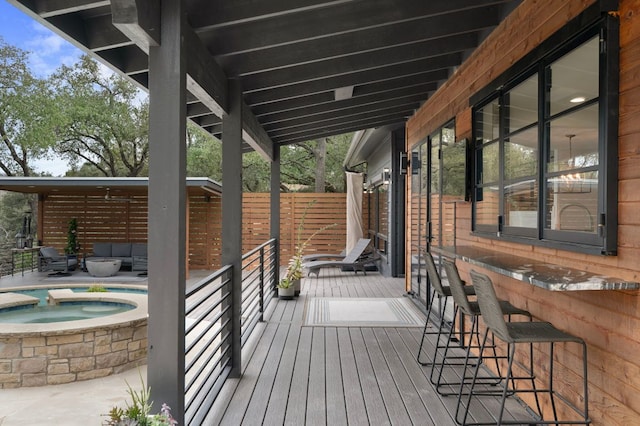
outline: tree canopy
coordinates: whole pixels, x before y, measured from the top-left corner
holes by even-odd
[[[316,191],[319,185],[323,190],[316,192],[345,192],[345,181],[342,163],[344,159],[351,140],[351,133],[327,138],[323,141],[312,141],[291,145],[281,146],[281,190],[285,192],[302,191]],[[221,143],[194,125],[189,125],[188,130],[187,173],[191,176],[206,176],[215,180],[220,181],[222,173],[222,166]],[[247,192],[268,192],[270,188],[270,166],[258,153],[252,152],[243,155],[243,189]],[[325,167],[320,167],[318,144],[326,143],[326,153],[324,159]],[[320,168],[326,171],[321,176],[317,176],[316,172]],[[317,178],[321,182],[316,185]]]
[[[0,169],[6,176],[33,176],[33,162],[39,159],[48,157],[51,153],[49,148],[55,144],[55,126],[59,118],[55,111],[54,97],[51,89],[47,82],[32,75],[27,64],[27,52],[7,44],[0,37]]]
[[[37,78],[30,72],[27,60],[29,53],[0,40],[0,138],[0,172],[8,176],[17,175],[29,176],[35,174],[32,165],[36,160],[53,157],[62,159],[69,164],[68,176],[147,176],[149,147],[149,108],[147,99],[134,84],[122,76],[112,73],[87,55],[71,66],[63,65],[48,78]],[[281,190],[289,191],[343,192],[345,187],[342,165],[352,136],[347,134],[281,147]],[[220,141],[189,121],[187,133],[187,173],[191,176],[207,176],[219,182],[222,177],[222,158]],[[243,155],[243,188],[249,192],[269,192],[270,166],[256,152]]]
[[[86,173],[92,169],[105,176],[124,176],[133,177],[146,175],[148,168],[148,104],[146,100],[139,100],[140,92],[131,82],[116,74],[104,74],[97,62],[85,55],[81,61],[70,67],[63,65],[52,77],[52,81],[56,86],[57,107],[62,118],[56,129],[58,143],[54,149],[61,157],[67,159],[74,168],[83,164]],[[79,172],[82,168],[73,171]]]

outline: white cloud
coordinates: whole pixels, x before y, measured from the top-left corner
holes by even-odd
[[[32,36],[24,41],[24,45],[30,52],[30,62],[32,70],[36,75],[45,77],[51,74],[62,64],[70,65],[78,61],[81,52],[76,48],[61,37],[36,22],[32,22]]]

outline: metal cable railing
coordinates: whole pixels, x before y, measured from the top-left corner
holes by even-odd
[[[233,270],[232,265],[227,265],[199,282],[188,290],[186,295],[185,344],[185,418],[188,424],[202,424],[222,387],[231,373],[233,355],[232,328],[232,296]],[[275,239],[271,239],[242,256],[242,290],[241,313],[241,347],[245,344],[257,324],[263,320],[264,311],[274,297],[277,275],[277,244]]]
[[[276,239],[271,239],[245,254],[242,259],[242,328],[241,333],[243,346],[258,322],[263,321],[263,315],[264,311],[274,296],[275,292],[277,275],[276,254]]]
[[[189,423],[200,424],[229,375],[231,369],[232,349],[231,320],[231,286],[234,270],[228,265],[202,280],[186,292],[185,322],[185,419],[191,419]]]

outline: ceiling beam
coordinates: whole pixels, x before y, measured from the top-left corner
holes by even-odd
[[[382,112],[366,117],[353,118],[348,117],[321,125],[310,126],[307,128],[302,128],[297,131],[285,131],[271,137],[279,143],[283,141],[291,139],[304,138],[308,140],[312,140],[317,138],[317,134],[330,131],[334,134],[339,134],[335,132],[341,132],[345,127],[358,126],[360,130],[368,128],[370,123],[382,121],[402,122],[407,120],[413,114],[414,110],[407,110],[402,112],[386,114]]]
[[[205,48],[197,35],[188,25],[184,31],[184,44],[187,50],[187,90],[203,103],[198,107],[190,106],[190,110],[193,115],[196,108],[200,108],[199,113],[204,115],[210,112],[220,117],[228,111],[228,87],[227,78],[224,72]],[[159,25],[160,17],[155,15],[155,9],[152,5],[138,6],[138,2],[146,3],[142,0],[112,0],[112,11],[114,23],[128,37],[134,37],[133,40],[140,49],[148,53],[149,46],[157,45],[155,38],[160,39],[159,32]],[[257,151],[269,160],[273,160],[273,143],[249,108],[244,104],[242,118],[244,139]]]
[[[110,2],[109,0],[36,0],[34,3],[34,11],[43,18],[47,18],[60,15],[73,13],[96,8],[109,6]]]
[[[455,14],[432,17],[379,27],[365,29],[318,39],[307,40],[303,39],[296,43],[220,57],[215,55],[218,62],[227,72],[230,77],[243,76],[263,71],[276,70],[300,64],[306,64],[366,52],[374,52],[381,49],[415,43],[420,41],[435,40],[450,36],[479,31],[497,25],[499,21],[499,11],[497,6],[489,6],[481,9],[465,11]]]
[[[448,76],[448,71],[443,70],[433,73],[426,73],[413,76],[403,77],[398,79],[384,80],[379,82],[357,86],[354,90],[352,97],[361,96],[388,91],[401,89],[406,87],[421,86],[425,84],[431,83],[432,91],[437,90],[437,82],[445,80]],[[333,102],[332,91],[324,91],[326,92],[312,94],[274,102],[256,106],[252,109],[257,116],[265,114],[307,107],[308,105]]]
[[[125,34],[114,26],[110,15],[103,15],[101,16],[93,17],[83,21],[84,31],[86,35],[87,46],[91,51],[95,52],[120,46],[124,46],[134,44],[134,42]]]
[[[399,99],[390,100],[362,105],[354,105],[354,106],[337,110],[330,110],[323,113],[286,120],[264,125],[265,130],[271,134],[273,131],[322,122],[334,119],[337,117],[343,117],[385,110],[396,110],[397,108],[410,109],[419,107],[419,102],[412,99],[407,100]]]
[[[476,10],[495,4],[501,4],[506,0],[431,0],[427,1],[405,0],[369,0],[347,2],[316,10],[294,11],[294,16],[288,15],[274,16],[249,22],[244,22],[240,25],[229,25],[213,28],[205,24],[207,19],[220,19],[214,13],[199,13],[197,18],[191,22],[195,31],[203,34],[203,40],[211,52],[216,56],[257,51],[257,50],[297,43],[301,40],[325,40],[328,36],[360,31],[364,29],[388,26],[394,24],[407,24],[411,21],[434,17],[440,19],[457,15],[462,11]],[[323,25],[317,25],[317,21],[322,21]],[[274,3],[285,3],[281,1]]]
[[[368,128],[404,122],[407,120],[405,119],[399,119],[396,117],[391,117],[387,118],[380,118],[365,122],[352,123],[346,124],[343,126],[337,126],[329,130],[318,132],[313,132],[306,134],[302,134],[295,137],[285,137],[281,139],[275,139],[274,142],[281,145],[297,143],[317,139],[323,137],[328,137],[340,134],[348,133]]]
[[[204,28],[211,29],[239,24],[244,24],[278,16],[287,16],[304,11],[315,11],[319,9],[344,3],[354,2],[354,0],[297,0],[293,1],[277,0],[250,0],[214,1],[186,0],[188,10],[194,10],[198,12],[189,14],[188,20],[194,28]]]
[[[276,130],[269,131],[270,136],[274,138],[312,130],[325,129],[330,126],[350,122],[366,120],[375,117],[394,115],[405,117],[411,116],[419,106],[419,102],[415,102],[404,105],[400,105],[390,108],[376,109],[375,105],[371,108],[353,108],[357,113],[346,112],[338,115],[334,114],[329,118],[315,121],[311,120],[307,122],[296,125],[292,125],[278,126]]]
[[[253,106],[304,96],[328,90],[332,88],[353,85],[357,86],[400,78],[414,77],[422,81],[439,81],[448,78],[450,68],[458,64],[458,56],[451,58],[450,62],[441,62],[439,68],[430,68],[434,65],[433,61],[425,60],[397,63],[383,67],[366,69],[348,73],[330,76],[326,78],[310,80],[287,85],[244,94],[246,102]]]
[[[243,77],[244,94],[267,89],[281,87],[297,83],[302,83],[341,76],[345,74],[367,70],[371,71],[375,68],[388,66],[392,63],[386,61],[386,55],[380,53],[376,54],[366,54],[366,59],[361,55],[332,59],[311,64],[304,64],[279,70],[275,72],[266,72]],[[458,52],[432,57],[422,58],[412,62],[406,62],[404,66],[409,69],[422,71],[443,69],[459,65],[462,60],[462,55]],[[400,66],[402,64],[394,64]]]
[[[365,105],[382,102],[389,101],[396,99],[400,102],[418,102],[421,100],[425,100],[432,91],[430,85],[423,88],[413,87],[371,95],[356,97],[340,101],[335,101],[322,104],[311,105],[305,108],[268,114],[259,117],[260,122],[264,125],[289,120],[300,117],[307,117],[332,111],[337,111],[360,105]]]
[[[203,127],[206,127],[214,125],[220,125],[222,124],[222,120],[218,117],[212,114],[208,114],[210,115],[205,115],[197,117],[193,117],[192,120],[199,125]]]
[[[114,26],[118,29],[129,39],[141,49],[148,54],[149,46],[158,46],[160,42],[160,0],[111,0],[112,22]]]
[[[249,144],[254,150],[262,155],[267,161],[273,161],[274,157],[274,152],[273,143],[270,137],[260,124],[257,119],[248,106],[243,102],[242,114],[243,128],[243,140]]]
[[[186,114],[188,118],[200,117],[201,116],[211,115],[212,113],[210,109],[206,106],[200,102],[193,103],[187,103]]]

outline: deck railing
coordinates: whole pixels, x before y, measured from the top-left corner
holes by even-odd
[[[188,290],[186,295],[185,322],[185,417],[198,424],[197,420],[203,418],[231,371],[232,348],[231,317],[231,286],[233,275],[233,268],[227,265],[202,280]]]
[[[232,296],[233,268],[229,264],[202,280],[187,290],[185,314],[185,418],[188,424],[202,424],[221,388],[229,376],[233,357],[232,348]],[[242,258],[241,346],[243,346],[258,322],[263,320],[264,311],[273,298],[277,279],[277,240],[271,239],[247,253]]]
[[[243,346],[249,336],[259,321],[263,321],[264,308],[268,305],[274,296],[277,282],[277,248],[275,239],[271,239],[243,255],[242,262],[242,322],[241,341]]]

